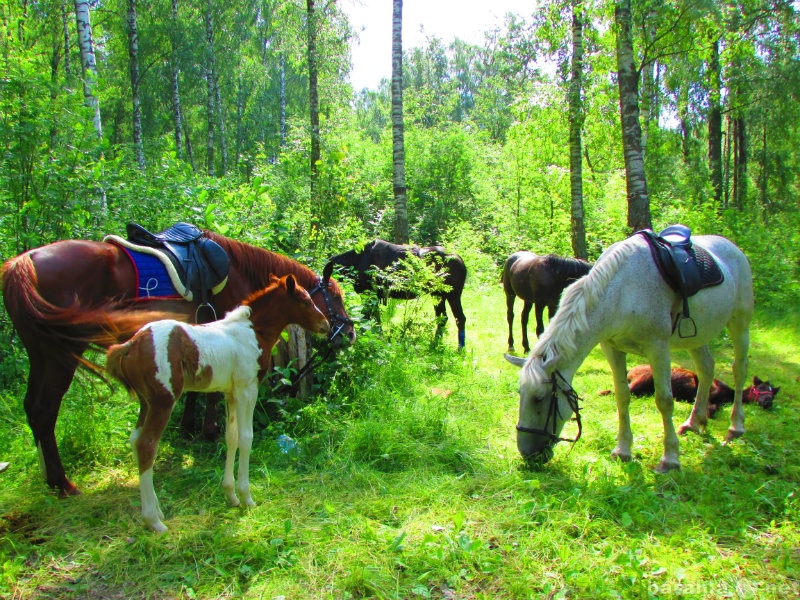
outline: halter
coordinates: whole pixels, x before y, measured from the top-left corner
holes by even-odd
[[[331,325],[331,330],[328,340],[333,341],[341,332],[345,326],[354,324],[352,320],[336,313],[334,309],[328,292],[329,282],[321,277],[319,277],[316,286],[309,291],[309,295],[312,296],[319,291],[322,295],[324,301],[328,312],[328,318]]]
[[[748,402],[756,403],[760,406],[763,406],[762,401],[766,404],[772,402],[774,398],[774,389],[770,387],[769,389],[763,390],[759,390],[757,386],[753,386],[748,390],[747,397]]]
[[[582,431],[582,425],[580,413],[580,408],[578,403],[580,399],[575,391],[559,371],[554,371],[551,380],[551,395],[547,418],[544,429],[539,429],[526,427],[519,424],[516,425],[516,430],[520,432],[545,436],[555,443],[561,441],[569,442],[574,444],[580,439]],[[571,409],[574,413],[578,428],[578,433],[574,439],[560,437],[556,434],[557,420],[561,416],[558,404],[558,391],[564,394]],[[559,384],[559,380],[563,382],[564,388]]]

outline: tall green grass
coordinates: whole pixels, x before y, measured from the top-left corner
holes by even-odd
[[[251,472],[255,509],[228,508],[220,490],[225,445],[181,438],[174,417],[156,460],[155,484],[170,530],[160,537],[145,530],[141,523],[136,471],[127,442],[137,411],[126,395],[87,378],[78,379],[64,402],[57,432],[68,473],[85,493],[78,497],[58,501],[42,482],[21,403],[24,388],[12,385],[0,393],[0,459],[13,463],[0,477],[0,596],[12,598],[778,598],[798,596],[800,571],[797,429],[794,404],[797,395],[798,319],[795,313],[760,312],[753,328],[750,371],[782,387],[771,412],[747,405],[747,435],[730,445],[722,445],[730,410],[722,410],[704,435],[681,437],[682,471],[661,476],[652,471],[663,449],[661,419],[651,399],[633,400],[634,461],[625,465],[609,459],[617,428],[613,399],[597,394],[611,385],[608,368],[598,349],[591,353],[573,382],[584,403],[584,435],[575,446],[560,444],[552,461],[538,470],[526,470],[515,449],[517,370],[502,359],[507,334],[503,293],[493,277],[471,276],[465,297],[468,348],[459,353],[452,319],[441,341],[434,340],[430,301],[396,303],[384,308],[382,328],[365,324],[356,345],[338,354],[314,399],[288,400],[257,433]],[[731,346],[723,336],[714,346],[718,377],[730,381]],[[275,441],[280,433],[293,437],[297,450],[284,455]],[[688,416],[690,405],[677,404],[676,422]],[[691,368],[688,356],[677,355],[675,361]]]

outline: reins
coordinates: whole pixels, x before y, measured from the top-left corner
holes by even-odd
[[[319,352],[314,348],[311,356],[304,366],[299,369],[290,380],[290,384],[286,384],[273,390],[278,393],[284,393],[294,390],[302,379],[306,377],[312,370],[327,360],[333,352],[333,341],[342,331],[345,326],[354,324],[352,320],[336,313],[334,309],[328,293],[328,281],[319,276],[317,284],[308,292],[310,296],[318,292],[321,293],[327,309],[329,322],[331,323],[331,329],[328,339],[327,349],[324,354]]]
[[[531,428],[517,424],[516,429],[520,432],[546,436],[553,442],[565,441],[575,444],[580,438],[582,433],[582,425],[579,402],[581,399],[572,387],[559,371],[555,371],[551,377],[551,395],[547,418],[544,429]],[[557,420],[561,416],[558,404],[558,391],[564,394],[571,410],[574,412],[578,428],[577,436],[573,439],[560,437],[556,434]],[[562,382],[564,387],[559,384]]]

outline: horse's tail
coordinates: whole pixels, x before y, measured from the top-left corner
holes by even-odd
[[[27,330],[61,346],[71,354],[79,347],[90,345],[107,346],[129,339],[144,325],[155,320],[170,318],[186,322],[190,320],[190,314],[169,310],[152,309],[156,305],[147,300],[110,301],[105,304],[93,307],[81,306],[76,300],[71,306],[61,307],[45,299],[38,290],[38,280],[33,262],[27,253],[6,261],[1,270],[4,303],[12,322],[18,331]]]

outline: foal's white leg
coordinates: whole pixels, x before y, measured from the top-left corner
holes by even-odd
[[[655,471],[659,473],[665,473],[671,470],[680,469],[679,454],[679,443],[673,421],[674,400],[671,387],[671,374],[670,355],[667,347],[662,352],[651,357],[651,366],[653,373],[656,405],[661,415],[664,432],[664,453]]]
[[[255,506],[251,496],[249,480],[249,460],[252,448],[253,434],[253,416],[257,395],[257,384],[255,384],[240,394],[237,405],[239,424],[239,457],[237,491],[239,499],[247,506]]]
[[[229,392],[225,393],[227,419],[225,435],[227,449],[226,452],[226,460],[222,485],[224,493],[229,503],[233,506],[239,506],[240,502],[234,490],[234,465],[239,436],[238,431],[238,422],[237,415],[238,409],[235,395]]]
[[[631,448],[633,438],[630,423],[629,407],[630,401],[630,392],[627,379],[626,354],[601,342],[601,347],[611,367],[618,415],[618,423],[617,444],[612,452],[612,456],[626,462],[632,460],[632,452]]]
[[[734,347],[733,373],[734,377],[734,403],[731,414],[731,424],[727,432],[726,443],[745,434],[745,418],[742,400],[742,394],[747,374],[748,366],[749,336],[749,330],[746,325],[743,329],[729,325],[729,330],[733,339]]]
[[[698,386],[692,411],[689,417],[679,428],[679,433],[684,434],[688,431],[699,433],[704,431],[707,423],[709,394],[713,379],[715,362],[707,345],[688,350],[694,362],[698,377]]]

